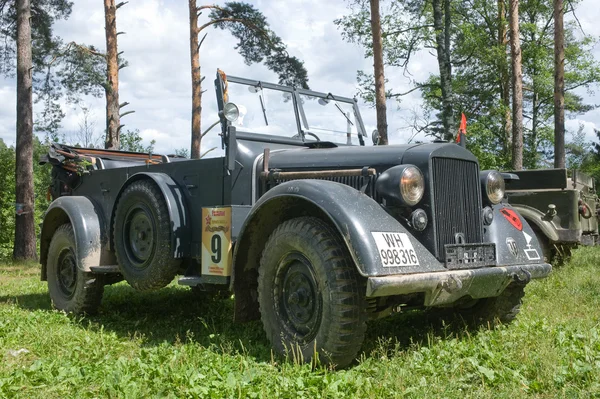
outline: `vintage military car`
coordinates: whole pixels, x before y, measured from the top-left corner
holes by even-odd
[[[571,248],[579,244],[592,246],[599,244],[598,215],[600,211],[600,199],[596,193],[595,182],[591,177],[580,171],[563,169],[512,171],[510,175],[516,175],[518,179],[506,179],[507,201],[525,218],[535,232],[547,260],[551,260],[557,252],[567,252]]]
[[[262,318],[267,337],[279,354],[296,351],[295,357],[310,361],[318,357],[321,361],[345,367],[355,358],[365,337],[366,321],[408,308],[453,308],[480,322],[509,322],[517,315],[527,282],[551,273],[532,229],[504,199],[504,180],[497,171],[480,171],[477,159],[467,150],[453,143],[438,143],[378,146],[364,145],[365,129],[355,99],[235,77],[219,72],[215,81],[224,156],[195,160],[156,155],[54,146],[45,160],[53,164],[53,201],[45,215],[41,235],[42,279],[47,280],[53,306],[69,312],[94,312],[99,305],[104,286],[123,278],[137,290],[158,289],[170,283],[179,273],[179,283],[211,292],[227,287],[235,294],[234,317],[240,321]]]

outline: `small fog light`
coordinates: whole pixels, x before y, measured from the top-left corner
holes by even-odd
[[[483,210],[483,221],[485,225],[491,225],[491,222],[492,224],[494,218],[494,214],[492,208],[490,207],[485,207]]]
[[[428,222],[428,218],[426,212],[422,209],[415,209],[417,210],[413,211],[410,218],[412,227],[416,230],[419,231],[423,231],[427,226]]]

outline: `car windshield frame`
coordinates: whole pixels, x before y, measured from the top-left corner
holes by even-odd
[[[215,82],[217,94],[218,109],[221,115],[225,104],[230,101],[229,97],[228,86],[231,83],[255,88],[258,90],[266,89],[286,93],[290,95],[294,113],[296,128],[296,133],[299,139],[299,143],[306,143],[317,142],[317,140],[311,140],[311,133],[306,112],[304,108],[303,101],[301,96],[305,96],[311,98],[315,98],[326,103],[333,101],[335,106],[340,112],[339,118],[346,119],[351,125],[355,125],[356,131],[351,134],[357,136],[360,147],[365,145],[364,137],[367,137],[366,131],[364,125],[356,99],[317,91],[255,80],[233,76],[226,76],[221,72],[217,72],[217,78]],[[338,103],[350,105],[354,116],[354,121],[350,120]],[[266,126],[268,126],[268,118],[262,96],[260,98],[262,111]],[[226,125],[223,126],[223,132],[231,123],[221,118]],[[291,138],[277,134],[268,134],[289,139]],[[336,145],[356,145],[348,143],[346,144],[335,142]],[[235,98],[231,102],[235,103]],[[259,131],[255,134],[261,134]]]

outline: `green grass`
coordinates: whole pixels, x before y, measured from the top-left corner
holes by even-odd
[[[73,317],[51,309],[45,283],[39,281],[39,272],[35,266],[0,266],[0,397],[44,398],[91,397],[139,398],[144,397],[186,397],[329,398],[346,397],[377,398],[388,397],[511,398],[600,397],[600,249],[578,249],[567,264],[555,270],[550,278],[530,284],[520,316],[514,324],[493,329],[469,330],[457,319],[440,320],[431,312],[410,312],[371,323],[361,359],[349,369],[338,371],[295,364],[272,355],[260,323],[233,324],[232,300],[202,302],[189,291],[175,285],[154,293],[137,293],[123,283],[107,288],[100,315],[92,317]],[[20,349],[27,349],[27,353],[12,355]]]

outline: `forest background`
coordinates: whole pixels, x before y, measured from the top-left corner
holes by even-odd
[[[127,34],[119,36],[119,49],[129,65],[121,71],[119,95],[136,111],[123,120],[122,149],[155,151],[167,153],[188,151],[190,136],[189,27],[187,5],[160,1],[140,1],[128,4],[119,11],[117,25]],[[308,74],[310,87],[314,90],[359,95],[368,132],[376,127],[372,88],[372,61],[369,44],[368,1],[355,0],[334,2],[299,1],[253,2],[286,44],[289,52],[303,61]],[[479,158],[483,168],[507,169],[510,165],[510,137],[506,135],[507,104],[502,93],[502,70],[509,64],[509,50],[498,36],[499,26],[498,1],[451,1],[451,56],[453,71],[454,120],[458,121],[462,111],[467,115],[469,147]],[[439,76],[432,37],[430,9],[426,1],[406,0],[381,2],[390,144],[428,140],[440,134],[440,97]],[[600,49],[598,45],[600,10],[593,0],[565,1],[567,145],[567,166],[582,168],[598,176],[597,128],[600,124],[599,100],[594,91],[600,79]],[[521,43],[523,50],[525,168],[551,167],[553,155],[553,33],[552,0],[529,0],[520,2]],[[12,252],[15,211],[14,186],[14,154],[16,109],[15,78],[6,72],[0,80],[0,192],[0,258],[9,258]],[[44,152],[47,141],[102,145],[105,123],[104,98],[82,95],[75,101],[65,92],[56,101],[65,117],[57,124],[37,125],[34,161]],[[225,30],[211,29],[202,49],[202,69],[209,83],[217,66],[230,74],[277,82],[277,76],[261,63],[248,65],[234,48],[238,41]],[[75,40],[104,50],[104,11],[99,1],[77,0],[70,11],[53,24],[54,32],[65,44]],[[34,177],[36,195],[35,214],[38,222],[48,203],[45,195],[49,180],[49,168],[35,165]],[[210,82],[202,105],[205,125],[216,119],[216,105]],[[206,135],[202,149],[218,146],[218,136]],[[37,101],[34,122],[42,121],[45,101]]]

